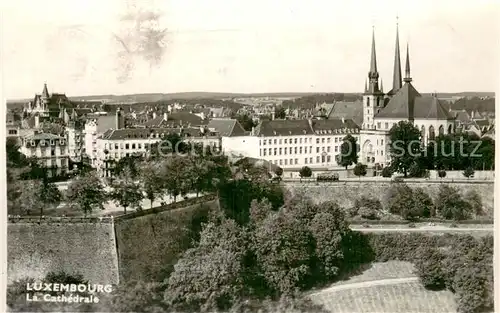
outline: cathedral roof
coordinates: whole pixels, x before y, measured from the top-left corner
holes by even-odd
[[[411,83],[405,83],[396,93],[390,100],[385,108],[380,111],[376,116],[378,118],[399,118],[408,119],[413,117],[413,109],[416,98],[421,96]]]
[[[430,97],[416,97],[414,104],[414,118],[419,119],[430,119],[445,120],[452,119],[452,117],[444,107],[440,100],[435,96]]]

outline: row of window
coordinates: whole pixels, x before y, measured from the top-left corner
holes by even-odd
[[[291,138],[289,139],[269,139],[259,140],[259,145],[264,145],[268,144],[270,145],[274,144],[275,145],[280,144],[278,145],[285,144],[295,144],[310,143],[310,145],[313,141],[312,138]],[[342,142],[343,138],[344,137],[334,137],[332,140],[332,137],[324,137],[322,138],[316,138],[316,144],[324,143],[328,143],[335,142],[335,143]]]
[[[299,164],[299,160],[300,159],[297,158],[293,159],[287,159],[271,160],[270,162],[274,164],[282,166],[283,165],[297,165]],[[317,156],[316,159],[316,163],[329,163],[333,160],[332,156],[328,155],[323,155],[325,156]],[[310,158],[304,158],[304,164],[314,164],[313,162],[314,158],[312,157],[308,157]]]
[[[313,147],[309,145],[309,150],[308,147],[295,147],[273,148],[268,148],[260,149],[260,156],[282,155],[293,154],[305,154],[309,153],[309,154],[313,153]],[[325,147],[316,147],[316,153],[325,152]],[[332,147],[328,146],[326,148],[326,152],[330,153]],[[335,146],[334,149],[335,152],[339,152],[339,146]]]
[[[57,140],[40,140],[40,146],[45,146],[49,145],[54,146],[57,144]],[[31,140],[25,143],[32,147],[36,146],[36,142],[35,140]],[[65,140],[64,139],[60,139],[59,142],[60,145],[64,145],[65,144]]]
[[[145,149],[148,149],[150,145],[149,143],[144,143],[144,145],[140,143],[133,143],[131,144],[127,143],[123,143],[117,144],[119,143],[111,144],[104,143],[104,149],[107,150],[109,146],[109,150],[113,150],[113,147],[115,150],[122,149],[127,149],[125,150],[132,149],[142,149],[143,145]]]

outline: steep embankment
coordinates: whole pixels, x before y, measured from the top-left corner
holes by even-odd
[[[127,281],[137,279],[143,279],[150,280],[165,276],[170,271],[182,252],[189,248],[194,238],[200,229],[200,222],[205,221],[210,210],[218,207],[218,202],[212,198],[208,201],[194,200],[190,203],[184,204],[178,208],[169,207],[168,211],[158,212],[146,212],[142,214],[132,215],[115,221],[115,226],[120,274],[120,281]]]
[[[362,196],[379,199],[385,207],[387,200],[387,191],[392,183],[388,182],[352,182],[322,183],[317,185],[313,182],[305,183],[286,183],[285,187],[293,193],[299,193],[307,196],[317,203],[334,200],[338,202],[342,207],[349,208],[353,206],[356,199]],[[476,191],[481,197],[483,204],[484,211],[489,217],[493,216],[494,183],[450,183],[449,185],[458,188],[463,195],[472,190]],[[413,188],[417,187],[422,188],[434,199],[436,198],[440,183],[428,183],[430,182],[415,183],[411,182],[406,184]]]
[[[25,277],[36,278],[43,278],[49,271],[64,271],[68,273],[80,273],[92,283],[105,284],[118,282],[118,266],[113,225],[109,222],[90,222],[80,223],[76,222],[52,223],[44,221],[40,223],[9,223],[7,240],[8,254],[8,283]]]

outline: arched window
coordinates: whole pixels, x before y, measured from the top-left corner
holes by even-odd
[[[367,107],[370,107],[370,98],[367,98]]]
[[[429,139],[434,140],[435,138],[435,134],[434,127],[431,125],[429,128]]]
[[[421,140],[424,141],[425,139],[425,127],[426,126],[422,125],[420,133],[421,133]]]
[[[443,125],[440,125],[439,130],[439,135],[444,135],[444,129]]]
[[[448,134],[451,134],[453,130],[451,123],[448,127]]]

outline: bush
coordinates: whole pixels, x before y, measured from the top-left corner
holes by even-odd
[[[446,177],[446,171],[444,170],[438,170],[438,175],[441,179],[442,178]]]
[[[473,168],[471,167],[467,167],[462,174],[467,178],[473,177],[475,173]]]
[[[365,176],[367,173],[367,166],[361,163],[357,163],[353,170],[354,175],[359,176],[357,177]]]
[[[300,169],[299,174],[301,178],[308,178],[312,176],[312,170],[308,166],[304,166]]]
[[[435,202],[436,209],[440,214],[443,218],[448,219],[461,220],[465,219],[470,218],[472,212],[472,208],[471,204],[463,199],[457,188],[446,185],[441,185]]]
[[[470,205],[473,213],[477,216],[483,215],[484,213],[482,201],[481,197],[478,193],[478,192],[474,190],[469,190],[466,194],[464,198]]]
[[[435,247],[421,247],[418,251],[416,259],[414,263],[416,270],[416,272],[420,279],[423,285],[427,288],[433,290],[440,290],[445,288],[445,283],[444,274],[442,270],[442,260],[444,259],[444,255]]]
[[[391,177],[393,173],[390,167],[384,167],[382,170],[382,176],[387,178]]]
[[[353,210],[349,213],[355,213],[353,216],[358,215],[365,219],[375,220],[379,218],[379,213],[382,209],[382,205],[380,201],[376,199],[369,198],[365,196],[361,196],[361,197],[356,199],[355,201]]]

